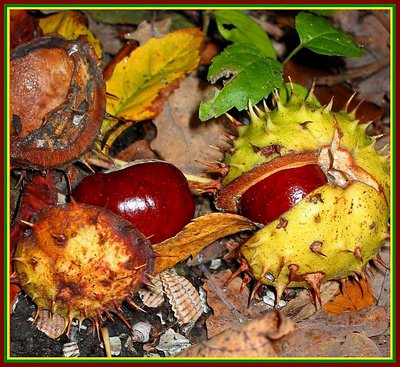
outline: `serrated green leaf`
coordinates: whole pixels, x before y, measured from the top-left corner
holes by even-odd
[[[224,86],[222,90],[213,89],[205,100],[200,106],[199,116],[202,121],[208,120],[213,117],[218,117],[235,106],[239,111],[247,109],[250,100],[253,105],[259,102],[262,98],[266,98],[275,88],[281,86],[282,82],[282,66],[276,59],[261,55],[259,49],[246,45],[240,44],[228,46],[221,54],[214,58],[208,73],[208,78],[213,84],[222,77],[226,78],[231,77]]]
[[[229,10],[221,10],[213,12],[216,16],[217,26],[220,33],[224,38],[236,44],[248,44],[258,48],[264,56],[276,58],[276,53],[268,36],[264,30],[253,19],[239,11]],[[225,26],[233,27],[232,30]]]
[[[363,51],[353,40],[349,35],[335,28],[330,22],[323,18],[310,13],[302,12],[296,16],[296,29],[299,35],[301,43],[301,46],[320,54],[336,56],[359,57],[363,55]]]

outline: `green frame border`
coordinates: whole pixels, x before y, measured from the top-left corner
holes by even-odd
[[[225,4],[120,4],[107,5],[85,4],[3,4],[4,28],[4,98],[5,102],[4,117],[5,121],[9,121],[8,85],[9,77],[9,10],[16,9],[36,10],[41,9],[53,10],[80,9],[119,10],[123,9],[138,10],[158,9],[163,10],[191,9],[210,10],[217,9],[222,7],[227,10],[254,9],[269,10],[274,9],[297,10],[322,9],[329,9],[364,10],[389,10],[391,15],[390,42],[391,46],[390,63],[390,116],[391,122],[390,127],[391,200],[390,257],[390,285],[391,289],[390,316],[390,357],[363,358],[359,357],[345,358],[328,357],[308,358],[243,358],[239,359],[225,358],[169,358],[115,357],[111,359],[104,357],[82,357],[75,359],[69,359],[62,357],[10,357],[10,351],[9,282],[7,282],[4,291],[6,305],[4,315],[4,344],[6,351],[3,359],[4,363],[17,362],[42,363],[97,363],[101,362],[112,363],[180,363],[184,362],[195,363],[215,362],[226,363],[241,363],[245,362],[262,363],[297,363],[301,362],[314,363],[334,362],[355,363],[396,363],[396,327],[397,323],[395,311],[396,289],[396,250],[394,245],[396,241],[395,225],[396,221],[396,187],[395,183],[396,171],[396,147],[395,143],[396,131],[396,112],[395,108],[396,94],[395,86],[396,76],[395,62],[396,58],[395,38],[396,30],[396,4],[311,4],[307,5],[295,4],[235,4],[231,5]],[[8,133],[9,129],[8,123],[4,123],[4,157],[7,157],[4,169],[4,187],[5,193],[4,210],[5,214],[4,227],[4,238],[6,245],[4,251],[4,279],[8,279],[10,272],[9,238],[10,218],[9,214],[10,202],[10,170],[9,153],[10,141]]]

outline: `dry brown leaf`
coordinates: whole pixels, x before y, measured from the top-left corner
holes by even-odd
[[[347,334],[345,342],[341,346],[341,356],[346,357],[380,357],[381,353],[377,345],[369,338],[359,333],[354,332]]]
[[[151,21],[145,20],[138,25],[136,30],[128,34],[125,34],[124,37],[126,39],[133,39],[139,42],[140,45],[142,45],[152,38],[155,37],[159,38],[168,34],[171,30],[172,22],[172,18],[166,18],[161,20]]]
[[[367,68],[370,64],[390,58],[390,29],[386,28],[390,25],[390,17],[389,13],[381,10],[377,10],[366,15],[361,12],[338,11],[333,17],[333,21],[338,23],[339,26],[343,31],[351,33],[368,51],[360,58],[344,58],[343,60],[348,70],[363,67]],[[390,67],[388,64],[385,68],[375,73],[367,73],[361,78],[353,79],[352,84],[359,93],[361,98],[380,106],[384,100],[384,96],[390,95]]]
[[[247,286],[240,292],[242,281],[240,277],[233,279],[229,284],[225,285],[232,273],[229,269],[209,276],[203,286],[204,289],[207,293],[207,304],[213,309],[213,315],[209,316],[206,321],[208,339],[211,338],[232,327],[236,326],[245,320],[257,317],[266,312],[270,307],[261,301],[255,305],[248,305],[250,294]]]
[[[157,274],[172,267],[179,262],[197,254],[205,247],[215,241],[226,236],[242,231],[255,229],[256,227],[253,222],[246,218],[235,214],[217,213],[212,213],[196,218],[175,236],[160,243],[154,245],[153,249],[157,255],[155,263],[154,273]]]
[[[116,55],[123,46],[123,42],[119,36],[118,29],[113,25],[98,22],[91,16],[90,12],[84,12],[88,20],[88,27],[93,33],[97,39],[99,39],[104,52],[112,55]]]
[[[211,162],[223,159],[223,153],[210,147],[227,147],[227,143],[224,141],[225,137],[220,132],[225,130],[222,125],[222,119],[212,119],[206,122],[201,122],[198,117],[198,111],[199,105],[207,93],[208,85],[192,74],[180,83],[180,87],[170,96],[164,106],[164,110],[161,113],[154,121],[158,131],[156,139],[152,142],[151,147],[164,159],[180,168],[184,173],[195,175],[200,175],[208,168],[198,162]]]
[[[208,246],[197,255],[187,261],[187,265],[191,267],[194,266],[198,266],[198,265],[207,263],[215,259],[221,258],[226,250],[226,242],[222,240],[220,241],[218,240]]]
[[[353,345],[353,349],[352,356],[362,356],[368,353],[360,347],[358,350],[354,344],[359,343],[353,339],[350,345],[345,345],[346,339],[350,333],[358,333],[368,338],[382,334],[387,329],[388,323],[386,311],[383,307],[377,306],[374,306],[357,311],[351,312],[346,312],[336,315],[329,315],[320,310],[310,318],[296,324],[296,330],[292,333],[282,338],[277,345],[282,356],[289,357],[319,357],[323,356],[336,357],[348,356],[349,351]],[[348,344],[352,339],[347,340]]]
[[[322,104],[328,104],[334,95],[332,110],[337,111],[342,109],[352,95],[354,91],[343,84],[337,84],[331,87],[320,85],[315,86],[315,95]],[[284,74],[290,77],[293,82],[306,86],[311,84],[313,80],[319,81],[320,79],[330,75],[323,71],[313,68],[298,64],[292,61],[290,61],[285,65]],[[357,95],[350,101],[349,110],[353,109],[360,103],[356,116],[362,124],[370,121],[379,119],[382,115],[381,109],[375,105],[366,101],[362,103],[362,96]]]
[[[353,280],[349,280],[346,282],[342,292],[337,295],[332,301],[328,303],[323,306],[323,310],[331,314],[338,314],[342,312],[359,310],[365,307],[371,306],[375,304],[376,302],[373,296],[372,291],[371,284],[366,282],[362,278],[359,282]]]
[[[201,52],[200,64],[205,65],[210,65],[212,61],[213,58],[218,55],[221,51],[219,47],[214,43],[208,40],[205,40],[205,42]]]
[[[130,162],[145,159],[158,159],[157,155],[150,149],[150,145],[148,141],[144,139],[138,140],[129,145],[129,146],[117,154],[113,157],[121,161]]]
[[[292,332],[295,328],[294,323],[289,319],[281,315],[277,309],[263,316],[226,331],[207,341],[184,350],[178,357],[227,357],[231,358],[236,357],[278,357],[279,355],[274,345],[276,340],[287,334]]]
[[[303,320],[309,317],[314,314],[317,310],[314,304],[310,303],[310,296],[307,290],[304,289],[297,294],[295,298],[289,301],[281,310],[284,315],[291,318],[293,321],[298,322]],[[321,285],[320,294],[321,292],[321,301],[323,305],[324,305],[332,299],[339,290],[339,283],[335,281],[331,281],[325,283]]]
[[[391,287],[390,270],[385,269],[384,267],[376,263],[371,265],[369,272],[371,274],[370,281],[374,296],[377,300],[377,304],[385,307],[389,313],[391,301],[390,291]],[[390,253],[390,242],[388,242],[380,249],[380,255],[383,261],[387,264],[391,264]]]

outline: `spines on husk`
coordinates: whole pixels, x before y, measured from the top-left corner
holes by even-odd
[[[320,285],[329,280],[343,281],[348,277],[366,278],[366,268],[372,259],[380,263],[379,250],[387,239],[389,215],[390,187],[389,165],[388,158],[374,148],[377,137],[369,137],[366,132],[368,124],[360,124],[355,115],[359,104],[349,112],[352,96],[340,112],[332,112],[333,100],[326,106],[321,106],[311,90],[306,98],[298,97],[292,87],[288,101],[281,99],[278,93],[274,94],[276,108],[263,112],[250,106],[250,123],[238,127],[239,135],[233,144],[235,152],[226,154],[226,163],[230,170],[223,182],[222,188],[216,195],[215,204],[218,209],[229,212],[240,212],[240,200],[243,193],[253,185],[281,170],[288,169],[304,164],[318,164],[327,177],[327,183],[311,192],[277,219],[266,224],[239,248],[240,265],[231,278],[244,272],[247,281],[249,273],[256,281],[256,288],[262,284],[271,285],[276,288],[278,303],[286,287],[308,287],[313,300],[321,304]],[[307,156],[310,161],[301,160]]]

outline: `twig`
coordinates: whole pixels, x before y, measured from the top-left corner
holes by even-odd
[[[107,357],[110,358],[112,357],[111,350],[110,340],[109,335],[108,329],[106,327],[102,327],[101,329],[102,339],[103,337],[103,342]]]

